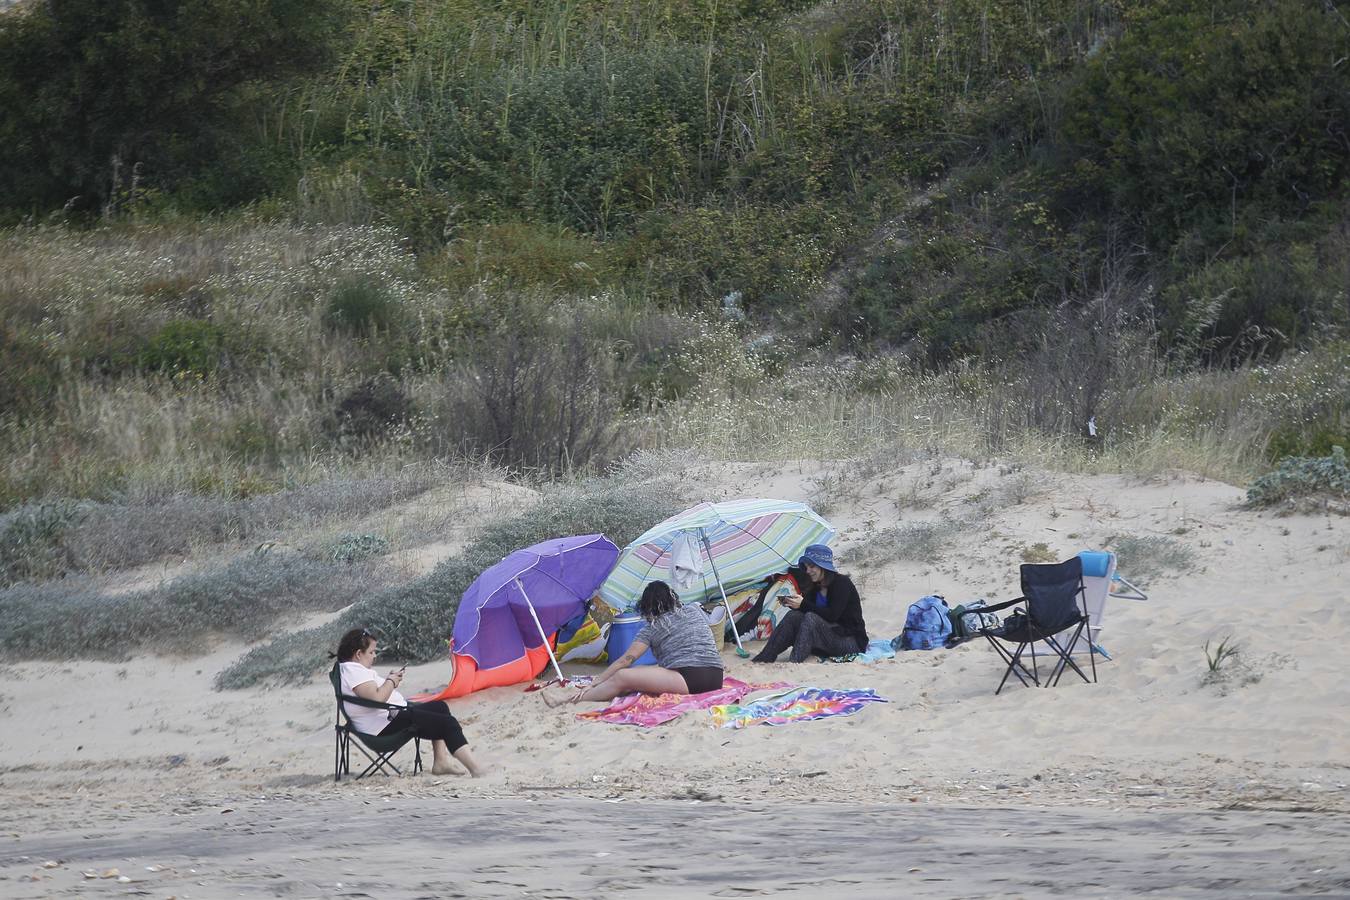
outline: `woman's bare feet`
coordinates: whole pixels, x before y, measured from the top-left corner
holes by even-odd
[[[488,773],[489,769],[474,759],[467,746],[460,748],[453,753],[454,758],[460,762],[472,777],[477,778],[482,777]]]
[[[442,763],[438,762],[432,764],[431,771],[433,775],[452,775],[459,776],[465,774],[464,770],[452,763],[448,762]]]
[[[576,690],[568,688],[560,688],[556,689],[550,688],[539,692],[544,703],[551,708],[556,708],[564,705],[572,701],[576,696]]]

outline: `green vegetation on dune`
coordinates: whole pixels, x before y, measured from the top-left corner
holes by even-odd
[[[544,476],[599,470],[633,448],[696,444],[728,451],[801,444],[785,409],[812,409],[838,452],[898,439],[948,440],[971,452],[1032,451],[1084,466],[1185,464],[1238,479],[1285,455],[1323,454],[1345,438],[1350,126],[1350,24],[1337,5],[1285,0],[953,0],[664,2],[660,0],[420,0],[394,5],[300,0],[77,3],[25,4],[0,16],[0,197],[0,406],[0,509],[55,497],[114,502],[131,493],[254,496],[348,471],[461,455]],[[1101,441],[1080,439],[1091,416],[1102,424]]]
[[[69,2],[0,19],[0,103],[10,135],[0,162],[11,213],[48,212],[78,194],[86,207],[136,214],[213,212],[248,200],[321,223],[389,223],[462,283],[492,274],[563,289],[628,286],[657,301],[707,302],[735,289],[751,310],[774,313],[854,343],[923,340],[938,359],[989,349],[985,326],[1063,302],[1082,303],[1118,278],[1155,286],[1146,307],[1162,324],[1161,340],[1203,359],[1304,346],[1329,324],[1344,325],[1344,198],[1350,147],[1350,24],[1333,4],[1314,9],[1299,0],[1054,0],[1033,4],[995,0],[674,4],[639,0],[366,4],[271,0],[245,25],[233,0],[158,8],[123,0],[89,15]],[[823,316],[805,304],[836,269],[849,289]],[[69,66],[23,65],[40,54],[71,57]],[[126,84],[100,76],[115,61],[133,75]],[[916,203],[916,189],[940,183],[941,190]],[[39,168],[36,146],[51,147],[51,162]],[[126,194],[133,168],[140,195]]]

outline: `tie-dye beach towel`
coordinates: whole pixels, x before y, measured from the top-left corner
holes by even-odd
[[[790,689],[744,705],[728,704],[713,706],[711,710],[714,727],[737,729],[759,724],[776,726],[829,717],[853,715],[869,703],[890,701],[877,695],[873,689],[839,690],[810,687]]]
[[[790,688],[790,684],[782,682],[752,685],[727,676],[721,689],[699,694],[678,694],[670,693],[657,695],[635,694],[617,698],[606,708],[578,713],[577,718],[611,723],[653,727],[672,720],[691,710],[704,709],[720,704],[734,703],[753,691]]]

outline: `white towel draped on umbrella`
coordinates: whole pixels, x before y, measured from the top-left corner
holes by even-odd
[[[703,582],[704,566],[701,547],[698,541],[697,532],[687,531],[677,535],[671,547],[670,562],[670,582],[678,593],[696,588]]]

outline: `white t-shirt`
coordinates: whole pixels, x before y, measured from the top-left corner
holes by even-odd
[[[344,702],[345,711],[358,732],[366,734],[379,734],[388,724],[396,712]],[[356,696],[355,687],[372,681],[377,690],[382,686],[385,680],[372,669],[353,661],[347,661],[340,664],[342,694]],[[396,688],[385,702],[391,705],[400,706],[408,705],[405,699]]]

